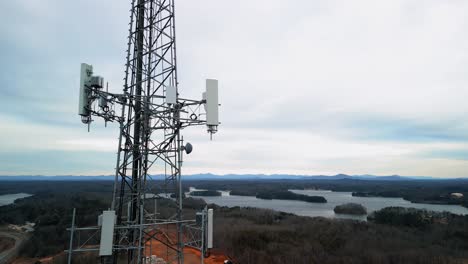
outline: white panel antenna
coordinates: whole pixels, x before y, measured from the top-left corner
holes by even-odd
[[[168,86],[166,89],[166,104],[176,104],[177,102],[177,88],[174,86]]]
[[[116,219],[115,211],[103,211],[102,218],[101,235],[99,253],[100,256],[108,256],[112,255],[113,250],[113,246],[114,230]]]
[[[217,128],[219,124],[219,114],[218,91],[218,80],[212,79],[206,79],[206,92],[203,93],[203,99],[206,100],[205,106],[206,114],[206,123],[208,132],[212,135],[217,132]]]
[[[85,63],[82,63],[81,66],[80,81],[79,102],[79,106],[78,113],[83,117],[89,117],[90,113],[89,111],[90,103],[90,91],[88,87],[90,86],[91,79],[92,77],[93,69],[92,65],[89,65]]]
[[[113,104],[119,95],[115,94],[111,94],[106,90],[104,92],[104,77],[93,75],[93,66],[82,62],[81,66],[80,79],[79,106],[78,113],[81,117],[82,123],[88,124],[88,129],[92,121],[91,116],[96,115],[103,117],[106,123],[109,121],[114,121],[118,119],[114,114],[113,108]],[[99,108],[98,110],[93,106],[96,101]]]
[[[209,249],[213,248],[213,209],[208,209],[208,220],[207,237],[207,248]]]

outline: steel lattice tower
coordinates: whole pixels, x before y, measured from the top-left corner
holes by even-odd
[[[120,130],[115,189],[113,199],[113,208],[117,213],[117,224],[122,224],[124,220],[125,206],[129,206],[129,214],[126,223],[140,225],[145,224],[144,198],[147,191],[148,171],[158,159],[163,160],[167,166],[165,172],[165,191],[176,194],[178,207],[177,220],[182,221],[182,199],[180,177],[182,159],[180,131],[180,109],[177,105],[169,107],[164,102],[166,88],[170,86],[177,87],[177,75],[175,29],[174,0],[133,0],[131,9],[125,77],[124,92],[129,101],[129,106],[122,108],[122,116],[126,115],[126,119]],[[129,244],[133,244],[137,247],[142,247],[145,241],[141,230],[135,229],[126,237],[118,233],[117,241],[127,239]],[[182,248],[181,228],[178,223],[178,249]],[[142,254],[134,251],[129,251],[129,263],[134,262],[135,254]],[[120,177],[120,187],[116,184]],[[158,141],[153,141],[155,137]]]
[[[103,263],[115,263],[125,255],[128,263],[137,264],[145,262],[145,249],[147,242],[154,239],[158,240],[157,235],[164,232],[159,226],[169,224],[176,226],[176,241],[166,240],[161,242],[176,253],[175,262],[183,264],[183,249],[185,244],[203,248],[204,241],[193,240],[189,241],[184,237],[183,230],[191,227],[190,236],[201,228],[189,226],[195,221],[182,218],[182,205],[183,193],[181,179],[181,169],[183,161],[183,151],[189,153],[192,148],[190,144],[184,145],[181,130],[187,126],[200,125],[207,125],[209,134],[217,132],[218,116],[217,80],[207,80],[207,89],[202,100],[183,99],[179,95],[177,76],[174,0],[132,0],[131,4],[128,42],[123,93],[115,94],[103,90],[103,78],[92,74],[92,65],[82,64],[79,113],[84,123],[91,124],[93,116],[101,117],[107,122],[119,122],[120,129],[114,187],[111,207],[109,211],[117,218],[110,231],[104,231],[104,227],[76,228],[73,219],[70,242],[69,263],[73,252],[90,251],[90,247],[79,245],[78,249],[73,249],[73,232],[94,230],[101,233],[101,244],[106,232],[111,232],[109,236],[110,244],[107,254],[101,254]],[[157,219],[156,212],[152,213],[145,209],[145,202],[149,196],[157,194],[172,195],[177,206],[177,214],[167,219]],[[150,175],[151,169],[158,169],[164,176],[163,182],[157,185]],[[100,101],[96,108],[95,101]],[[175,261],[167,260],[169,264]]]

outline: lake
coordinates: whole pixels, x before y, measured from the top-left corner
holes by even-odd
[[[360,220],[366,220],[366,216],[359,216],[335,214],[333,210],[335,206],[350,202],[362,204],[367,209],[368,213],[387,207],[393,206],[410,207],[440,212],[447,211],[452,213],[461,215],[468,214],[468,208],[456,205],[444,205],[422,204],[412,203],[401,198],[367,197],[353,197],[351,192],[337,192],[322,190],[290,190],[296,193],[314,196],[323,196],[327,201],[327,203],[310,203],[301,201],[287,200],[264,200],[249,196],[243,196],[229,195],[229,192],[222,192],[222,196],[212,197],[207,197],[197,196],[203,199],[208,203],[213,203],[222,206],[234,207],[234,206],[263,208],[290,213],[302,216],[337,218],[342,218]],[[195,190],[193,187],[191,191]]]
[[[0,195],[0,206],[2,206],[14,203],[15,200],[27,197],[32,196],[31,194],[22,193],[18,193],[16,194],[12,194]]]

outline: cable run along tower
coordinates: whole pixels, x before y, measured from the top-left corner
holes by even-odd
[[[206,90],[200,99],[186,99],[180,96],[177,74],[175,20],[174,0],[132,0],[131,5],[123,92],[119,94],[109,93],[104,84],[104,78],[94,75],[92,65],[81,64],[81,75],[79,113],[83,122],[89,126],[95,117],[103,118],[105,122],[119,123],[120,129],[112,203],[108,211],[104,211],[100,218],[96,232],[100,233],[99,254],[103,263],[116,263],[125,257],[127,263],[151,263],[144,259],[148,254],[145,249],[148,241],[156,239],[175,252],[175,261],[167,260],[167,263],[183,263],[183,249],[185,245],[194,245],[206,249],[207,245],[205,231],[199,241],[188,241],[183,231],[194,222],[182,217],[183,203],[182,174],[183,154],[192,152],[192,145],[184,142],[181,132],[185,127],[203,125],[211,135],[217,132],[218,120],[218,80],[206,79]],[[171,197],[177,205],[177,213],[166,219],[159,219],[155,210],[151,213],[145,203],[154,203],[147,198],[157,199],[157,196]],[[85,246],[73,247],[73,232],[93,229],[76,228],[72,223],[69,256],[69,263],[74,252],[87,251]],[[176,240],[167,239],[162,242],[161,237],[170,237],[161,226],[168,224],[175,225]],[[164,179],[156,183],[149,174],[152,169],[162,172]]]

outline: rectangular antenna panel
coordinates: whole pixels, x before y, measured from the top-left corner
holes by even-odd
[[[206,100],[206,124],[210,126],[210,125],[214,125],[215,126],[219,125],[219,117],[218,90],[218,80],[211,79],[207,79],[206,82],[206,91],[204,95],[204,96]]]
[[[166,104],[176,104],[177,102],[177,88],[174,86],[168,86],[166,89]]]
[[[211,249],[212,247],[213,249],[213,209],[208,209],[208,219],[207,236],[207,248]]]
[[[85,116],[89,116],[89,112],[86,107],[88,106],[89,100],[88,95],[88,91],[85,85],[89,85],[92,75],[93,69],[92,65],[87,65],[89,64],[82,63],[81,66],[80,80],[79,101],[79,107],[78,111],[79,115]]]
[[[103,211],[102,217],[101,236],[99,254],[101,256],[108,256],[112,255],[114,232],[115,222],[116,218],[115,211]]]

